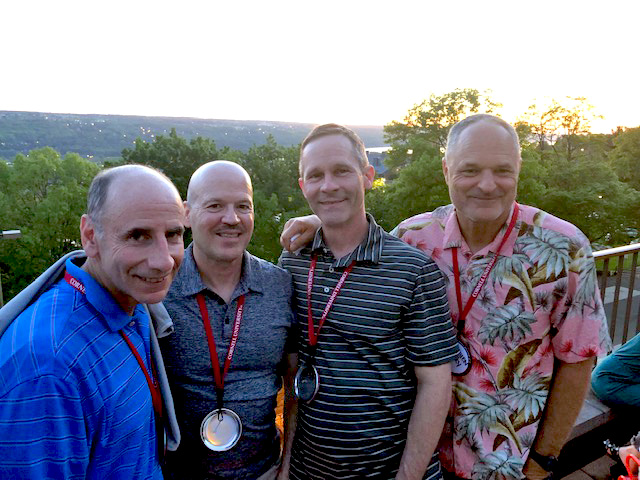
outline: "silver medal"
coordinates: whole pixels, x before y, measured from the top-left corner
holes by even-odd
[[[201,438],[206,447],[214,451],[227,451],[234,447],[240,439],[242,432],[242,423],[239,416],[232,410],[225,408],[221,408],[212,411],[203,419],[200,430]]]
[[[296,397],[306,403],[311,402],[315,397],[319,389],[319,375],[314,365],[303,365],[298,370],[294,379],[294,393]]]

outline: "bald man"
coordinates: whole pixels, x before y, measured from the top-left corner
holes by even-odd
[[[82,243],[86,253],[66,260],[64,276],[36,300],[13,320],[0,339],[0,478],[79,478],[98,479],[111,478],[162,479],[159,457],[162,453],[162,418],[167,418],[167,408],[163,407],[156,372],[164,372],[159,353],[152,350],[153,339],[148,312],[141,304],[160,302],[166,294],[183,257],[184,210],[178,191],[164,175],[147,167],[129,165],[103,171],[96,176],[89,189],[87,213],[82,216],[80,227]],[[6,309],[14,309],[13,301],[4,308],[0,320],[0,334],[7,320]]]
[[[175,322],[175,333],[162,341],[161,345],[174,397],[182,438],[181,444],[175,455],[169,456],[165,469],[165,477],[179,479],[274,479],[278,473],[280,441],[275,422],[276,395],[282,384],[282,374],[296,364],[295,348],[286,343],[293,319],[291,307],[292,280],[287,272],[246,252],[254,227],[253,192],[249,175],[240,165],[225,161],[216,161],[201,166],[191,177],[186,203],[187,225],[192,229],[193,241],[185,253],[185,259],[164,304]]]

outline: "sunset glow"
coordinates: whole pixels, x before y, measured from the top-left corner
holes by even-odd
[[[3,49],[0,110],[147,115],[232,119],[257,119],[318,123],[333,121],[349,124],[379,125],[402,119],[407,110],[433,93],[442,94],[458,88],[492,89],[492,97],[504,105],[503,116],[511,122],[537,99],[584,96],[605,119],[593,125],[595,131],[607,132],[619,125],[640,126],[640,96],[636,94],[640,66],[637,61],[639,4],[634,1],[595,2],[591,1],[487,2],[359,1],[314,3],[290,1],[257,2],[167,1],[25,1],[4,3],[0,9],[3,22],[0,39]]]

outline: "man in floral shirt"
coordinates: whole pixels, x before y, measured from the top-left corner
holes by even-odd
[[[588,239],[576,227],[536,208],[515,203],[521,159],[517,134],[509,124],[491,115],[473,115],[453,126],[449,135],[443,170],[453,204],[411,218],[399,224],[395,233],[408,243],[422,249],[433,258],[449,280],[448,295],[453,321],[458,327],[459,340],[471,355],[470,372],[455,377],[452,414],[445,428],[440,446],[444,469],[459,477],[468,479],[519,478],[523,473],[529,478],[544,478],[553,467],[552,457],[557,456],[571,431],[587,390],[594,357],[607,349],[609,342],[605,316],[597,286],[595,265]]]
[[[575,422],[588,388],[594,357],[607,349],[610,342],[603,308],[597,286],[595,266],[588,239],[575,226],[533,207],[515,204],[521,160],[518,136],[511,125],[492,115],[473,115],[454,125],[450,132],[442,168],[453,204],[405,220],[392,233],[429,254],[442,270],[448,282],[448,296],[453,322],[457,329],[461,355],[455,367],[461,374],[454,377],[452,408],[440,442],[441,461],[450,476],[476,480],[526,477],[533,480],[547,477]],[[291,237],[305,229],[305,219],[291,222],[283,233],[282,241],[286,248],[297,249],[313,235],[306,233],[291,241]]]

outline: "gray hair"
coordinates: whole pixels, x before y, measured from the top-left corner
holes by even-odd
[[[511,135],[519,158],[521,149],[518,134],[512,125],[500,118],[496,116],[488,114],[476,114],[467,117],[453,125],[450,130],[447,139],[445,158],[446,162],[448,153],[456,146],[460,136],[465,129],[474,124],[484,121],[492,123],[501,127]]]
[[[312,141],[323,136],[336,135],[341,135],[347,138],[352,144],[355,156],[362,170],[369,166],[369,163],[364,144],[360,137],[352,130],[344,126],[334,123],[330,123],[317,126],[308,134],[302,142],[300,149],[300,161],[302,158],[302,154],[305,147]],[[299,162],[299,172],[302,177],[301,161]]]
[[[87,214],[94,225],[96,230],[99,234],[103,234],[103,226],[102,221],[108,201],[110,189],[115,179],[125,173],[133,170],[142,169],[147,170],[161,177],[173,186],[171,180],[162,172],[154,168],[143,165],[133,164],[129,164],[105,169],[99,172],[92,181],[89,188],[87,198]]]

